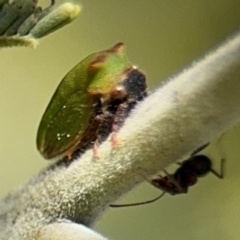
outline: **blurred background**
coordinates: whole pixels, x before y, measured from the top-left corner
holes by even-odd
[[[240,0],[184,0],[178,1],[154,0],[122,1],[103,0],[93,1],[81,0],[84,8],[81,16],[72,24],[41,40],[39,47],[35,50],[23,48],[2,49],[0,61],[1,70],[0,87],[0,152],[1,156],[0,179],[0,197],[4,197],[12,189],[26,182],[49,163],[42,158],[36,150],[35,141],[38,125],[45,109],[52,95],[63,76],[77,63],[86,56],[93,52],[108,48],[119,41],[123,41],[126,45],[129,59],[147,74],[149,90],[152,91],[160,85],[163,80],[177,72],[210,49],[218,44],[240,28]],[[240,235],[240,160],[240,150],[239,145],[240,131],[237,126],[225,135],[222,141],[222,150],[226,156],[225,178],[221,180],[210,174],[204,178],[185,195],[175,197],[167,195],[156,203],[144,206],[109,210],[100,218],[95,227],[98,231],[109,238],[118,240],[147,239],[156,240],[161,239],[166,240],[185,239],[198,240],[203,239],[238,240]],[[127,203],[151,199],[161,192],[146,183],[140,186],[122,199],[121,203]],[[221,154],[214,144],[206,150],[206,154],[213,160],[215,169],[219,171]],[[50,4],[50,0],[42,1],[38,3],[44,7]],[[58,5],[66,1],[57,0]]]

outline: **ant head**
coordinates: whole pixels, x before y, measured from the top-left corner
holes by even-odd
[[[175,195],[180,193],[180,191],[174,182],[173,182],[166,176],[162,178],[156,178],[151,180],[152,185],[161,190],[165,192],[167,192],[172,195]]]

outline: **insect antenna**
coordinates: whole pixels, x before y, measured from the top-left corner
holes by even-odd
[[[123,207],[137,206],[147,204],[152,203],[156,201],[162,197],[165,193],[164,191],[162,194],[155,198],[147,201],[139,202],[135,203],[123,204],[118,204],[120,205],[116,204],[117,205],[113,204],[110,204],[109,206],[114,208]]]

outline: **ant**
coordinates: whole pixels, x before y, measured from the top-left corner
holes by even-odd
[[[181,163],[176,163],[181,166],[173,174],[169,174],[166,170],[162,171],[167,175],[163,176],[159,175],[158,177],[153,179],[150,181],[146,179],[150,184],[163,191],[163,193],[157,197],[153,199],[147,201],[135,203],[127,204],[121,204],[119,205],[111,204],[110,207],[122,207],[135,206],[142,205],[154,202],[161,198],[165,193],[169,193],[170,195],[185,194],[188,192],[188,188],[196,184],[199,178],[204,176],[210,172],[220,179],[224,178],[223,177],[223,169],[224,159],[221,160],[221,174],[217,173],[212,167],[212,162],[207,156],[203,155],[194,155],[205,148],[209,144],[206,144],[201,147],[193,152],[190,157],[190,158],[186,160]]]

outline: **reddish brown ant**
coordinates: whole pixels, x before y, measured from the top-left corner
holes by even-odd
[[[181,166],[173,174],[169,174],[164,169],[165,176],[158,175],[160,177],[155,178],[150,181],[146,179],[150,184],[163,191],[163,193],[157,197],[153,199],[147,201],[135,203],[127,204],[121,204],[119,205],[111,204],[110,207],[119,207],[136,206],[151,203],[156,201],[162,197],[165,193],[169,193],[170,195],[185,194],[188,192],[188,188],[196,184],[199,178],[204,176],[208,173],[211,172],[217,177],[221,179],[223,178],[223,158],[221,161],[221,174],[217,173],[212,167],[212,162],[207,156],[203,155],[194,155],[200,151],[208,145],[206,144],[192,153],[191,157],[181,163],[177,163]]]

